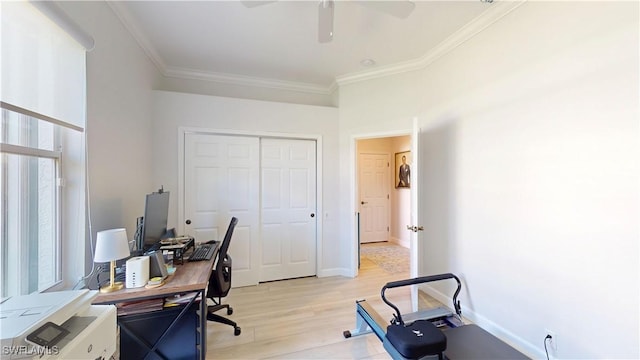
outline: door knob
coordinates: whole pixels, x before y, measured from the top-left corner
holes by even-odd
[[[189,219],[188,219],[184,222],[188,225],[190,225],[191,224],[191,220]]]
[[[368,203],[369,202],[361,201],[362,206],[363,205]]]
[[[310,215],[311,218],[315,217],[315,215],[316,214],[312,213]]]
[[[415,226],[407,225],[407,229],[414,232],[423,231],[424,229],[424,227],[422,226]]]

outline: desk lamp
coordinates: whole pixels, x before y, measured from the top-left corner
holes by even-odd
[[[100,288],[100,292],[106,293],[116,291],[123,288],[123,282],[115,282],[115,261],[121,259],[128,257],[130,254],[127,235],[125,229],[121,228],[119,229],[112,229],[98,232],[97,236],[94,262],[103,263],[110,262],[110,285]]]

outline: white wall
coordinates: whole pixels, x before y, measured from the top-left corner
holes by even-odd
[[[402,75],[341,87],[341,158],[350,157],[350,137],[363,131],[363,119],[367,119],[368,132],[410,128],[410,116],[418,116],[423,130],[421,160],[421,214],[428,245],[423,273],[454,272],[464,279],[463,313],[533,357],[544,358],[543,339],[547,328],[558,334],[558,358],[640,358],[639,345],[639,168],[638,164],[639,72],[638,2],[528,2],[425,68],[411,81]],[[403,104],[397,96],[418,90],[420,97]],[[444,287],[435,287],[436,292],[449,294]],[[343,193],[349,193],[349,185],[340,187]]]
[[[106,3],[102,2],[59,2],[64,10],[86,31],[94,37],[95,49],[87,53],[87,119],[88,171],[90,189],[88,198],[93,240],[97,231],[113,228],[125,227],[130,238],[134,237],[136,217],[143,215],[145,194],[155,190],[152,179],[151,142],[151,108],[151,89],[159,74],[152,64]],[[88,266],[92,265],[90,253],[87,258]],[[87,251],[91,250],[87,239]]]
[[[339,249],[337,197],[339,184],[338,171],[338,123],[337,108],[271,102],[159,91],[154,91],[153,161],[153,179],[158,185],[163,184],[166,190],[171,191],[169,220],[170,226],[176,226],[178,215],[178,132],[180,127],[198,128],[232,132],[283,134],[289,134],[293,137],[303,135],[320,135],[322,139],[322,181],[323,227],[321,271],[320,275],[330,275],[344,272],[343,267],[335,253]]]

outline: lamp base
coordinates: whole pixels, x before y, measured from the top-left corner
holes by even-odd
[[[115,283],[107,285],[104,286],[100,288],[100,292],[103,293],[108,293],[116,291],[121,290],[124,286],[122,282],[115,282]]]

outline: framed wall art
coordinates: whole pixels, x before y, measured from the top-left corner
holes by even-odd
[[[411,153],[409,150],[404,152],[395,153],[395,188],[410,188],[411,180]]]

